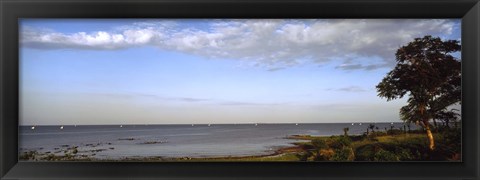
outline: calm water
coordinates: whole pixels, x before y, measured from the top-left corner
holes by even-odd
[[[290,135],[303,134],[326,136],[343,134],[343,127],[349,127],[349,134],[361,134],[367,130],[368,123],[359,124],[343,123],[333,123],[329,124],[260,124],[256,126],[252,124],[224,125],[164,125],[121,125],[81,126],[66,126],[62,129],[58,126],[36,126],[33,131],[29,125],[20,127],[19,145],[20,151],[35,150],[41,152],[62,153],[67,147],[78,146],[79,152],[88,154],[97,158],[116,159],[124,157],[144,157],[151,156],[174,157],[201,157],[258,155],[269,154],[279,147],[291,146],[297,140],[286,139],[285,137]],[[391,127],[390,123],[376,123],[380,130]],[[394,123],[395,128],[403,127],[403,123]],[[412,125],[412,129],[417,128]]]

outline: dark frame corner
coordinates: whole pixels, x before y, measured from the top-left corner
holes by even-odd
[[[479,106],[480,34],[480,4],[478,0],[339,0],[335,1],[325,0],[246,0],[242,1],[232,0],[145,0],[141,1],[125,0],[0,0],[0,133],[0,179],[91,179],[100,178],[125,179],[138,178],[227,179],[352,179],[433,179],[437,180],[456,179],[480,179],[479,168],[480,163],[479,122]],[[105,162],[97,163],[37,163],[17,162],[18,86],[18,18],[60,18],[70,18],[231,18],[462,18],[462,51],[463,85],[462,115],[464,120],[463,133],[463,149],[464,161],[460,163],[301,163],[109,163]]]

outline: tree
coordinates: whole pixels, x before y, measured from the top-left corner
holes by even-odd
[[[375,125],[373,124],[369,124],[368,128],[371,129],[372,133],[374,133]]]
[[[460,60],[451,55],[461,49],[459,41],[453,40],[442,41],[439,37],[426,36],[422,38],[416,38],[405,46],[399,48],[396,53],[396,65],[393,70],[389,72],[377,86],[378,96],[384,98],[388,101],[408,96],[407,104],[400,109],[400,118],[406,122],[414,122],[420,124],[426,131],[429,142],[429,149],[434,151],[435,145],[429,121],[443,112],[452,105],[460,102],[461,94],[461,65]]]
[[[350,128],[347,127],[343,128],[344,134],[344,136],[348,137],[348,133],[349,129]]]

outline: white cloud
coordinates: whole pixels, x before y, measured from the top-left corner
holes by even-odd
[[[116,31],[108,32],[79,32],[70,34],[35,30],[26,28],[21,34],[21,42],[24,47],[49,49],[66,48],[97,50],[110,50],[121,49],[139,46],[152,46],[167,50],[171,50],[215,59],[220,58],[242,60],[250,64],[268,69],[279,69],[307,62],[311,62],[320,64],[335,60],[344,61],[336,68],[349,70],[358,69],[365,69],[370,70],[393,65],[395,50],[414,38],[429,35],[445,37],[451,34],[454,28],[458,28],[459,21],[437,19],[429,20],[385,20],[363,20],[351,19],[349,20],[217,20],[205,22],[206,28],[189,27],[185,22],[181,27],[182,19],[173,24],[172,21],[156,21],[140,22],[127,26],[119,27]],[[367,58],[374,57],[379,61],[369,63],[357,62],[359,58]]]
[[[368,91],[363,88],[358,86],[347,86],[349,87],[335,88],[337,89],[331,88],[325,90],[330,91],[337,91],[352,92],[364,92]]]

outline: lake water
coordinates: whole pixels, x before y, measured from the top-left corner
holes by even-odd
[[[209,125],[136,125],[107,125],[63,126],[63,130],[58,126],[36,126],[32,131],[31,126],[21,126],[19,130],[19,145],[20,151],[35,150],[41,152],[62,153],[67,147],[78,146],[79,153],[85,153],[97,158],[110,159],[119,159],[125,157],[147,157],[151,156],[174,157],[207,157],[261,155],[271,154],[280,147],[291,146],[296,140],[284,138],[291,135],[305,135],[326,136],[343,134],[343,128],[349,127],[349,134],[361,134],[365,132],[369,123],[358,124],[344,123],[325,123],[323,124],[239,124],[219,125],[215,124]],[[376,123],[380,130],[390,129],[391,123]],[[403,127],[403,123],[394,123],[393,125],[396,129]],[[417,127],[412,126],[412,130]]]

